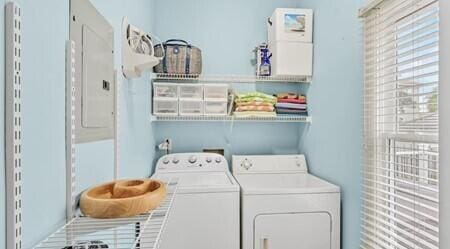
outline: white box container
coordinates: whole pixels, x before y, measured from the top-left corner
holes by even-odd
[[[178,99],[178,84],[172,83],[153,83],[153,86],[154,98],[169,98]]]
[[[204,115],[207,116],[224,116],[228,115],[228,103],[225,99],[224,101],[205,101],[204,106]]]
[[[204,99],[207,100],[220,100],[225,101],[228,99],[228,95],[229,85],[227,84],[204,84]]]
[[[312,43],[313,33],[313,10],[309,9],[283,8],[277,8],[269,19],[268,26],[268,39],[269,45],[274,42],[281,41]]]
[[[203,85],[201,84],[180,84],[178,85],[179,89],[179,99],[198,100],[202,100],[203,98]]]
[[[180,116],[201,116],[204,114],[204,110],[203,107],[204,101],[202,100],[180,100],[179,103],[179,112]]]
[[[153,114],[157,116],[178,116],[179,112],[178,111],[178,100],[171,99],[155,98],[154,97],[153,106]]]
[[[272,43],[269,49],[272,53],[271,63],[272,67],[272,76],[312,76],[313,72],[313,44],[311,43],[289,42],[283,41]]]

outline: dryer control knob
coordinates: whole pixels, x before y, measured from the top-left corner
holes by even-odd
[[[170,161],[168,157],[164,158],[162,162],[164,163],[162,164],[168,164]]]
[[[222,158],[221,157],[217,157],[215,160],[216,163],[221,163],[222,162]]]
[[[206,161],[207,163],[211,163],[212,162],[212,158],[208,157],[207,156]]]
[[[179,159],[175,157],[176,158],[173,158],[172,162],[175,164],[179,163]]]
[[[252,167],[252,163],[247,159],[246,159],[241,163],[241,167],[246,168],[244,169],[248,170]]]
[[[188,160],[188,162],[192,164],[196,162],[197,162],[197,158],[194,156],[190,156]]]

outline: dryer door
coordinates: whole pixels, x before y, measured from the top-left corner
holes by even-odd
[[[260,215],[255,218],[254,223],[254,249],[331,249],[331,219],[329,214],[321,212],[319,213],[302,213],[274,214]]]

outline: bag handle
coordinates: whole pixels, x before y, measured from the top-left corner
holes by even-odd
[[[165,43],[164,41],[164,45],[171,45],[169,44],[176,45],[185,45],[190,46],[190,45],[187,41],[180,39],[171,39],[167,40]]]

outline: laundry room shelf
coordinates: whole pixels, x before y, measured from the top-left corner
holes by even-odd
[[[197,82],[204,83],[262,83],[266,82],[279,83],[311,83],[312,78],[309,76],[256,76],[234,75],[197,75],[175,74],[156,74],[152,81],[157,82],[175,82],[184,83],[182,82],[191,83]]]
[[[232,116],[151,116],[152,121],[161,122],[262,122],[260,123],[268,122],[291,123],[308,123],[312,122],[312,118],[309,116],[287,115],[281,115],[283,116],[271,117],[257,117],[239,118]]]
[[[133,249],[137,248],[142,249],[156,249],[160,247],[161,237],[168,219],[176,193],[178,184],[176,179],[166,180],[167,194],[166,198],[158,208],[150,212],[129,218],[103,219],[97,219],[86,217],[78,217],[74,218],[52,235],[33,248],[40,249],[68,249],[85,248],[85,247],[76,247],[76,245],[89,245],[89,243],[98,247],[86,247],[87,248],[96,248]],[[109,247],[105,247],[99,246],[105,244]]]

